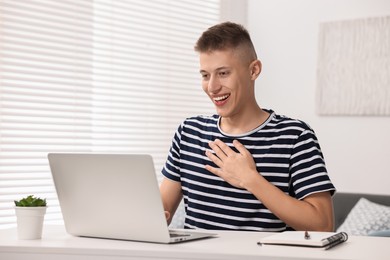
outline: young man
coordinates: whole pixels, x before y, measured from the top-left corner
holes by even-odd
[[[260,75],[262,64],[258,59],[249,34],[242,26],[234,23],[226,22],[214,26],[205,31],[196,43],[195,49],[199,54],[203,89],[215,106],[218,115],[188,118],[179,127],[174,136],[166,164],[162,171],[165,177],[160,187],[163,203],[169,223],[183,196],[186,213],[185,228],[222,229],[264,231],[282,231],[287,229],[333,231],[333,210],[331,195],[335,189],[328,176],[320,147],[314,132],[308,125],[301,121],[278,115],[274,111],[263,109],[256,103],[254,87],[256,78]]]

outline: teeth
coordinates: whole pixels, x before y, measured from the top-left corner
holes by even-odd
[[[225,99],[229,97],[228,93],[227,95],[222,96],[214,98],[215,101],[220,101]]]

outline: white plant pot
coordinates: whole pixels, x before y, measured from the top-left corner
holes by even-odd
[[[42,236],[44,217],[47,207],[15,207],[15,209],[17,220],[17,231],[19,239],[40,239]]]

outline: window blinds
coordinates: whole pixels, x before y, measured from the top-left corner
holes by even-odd
[[[64,1],[42,0],[0,0],[0,227],[14,225],[15,219],[13,200],[32,194],[47,198],[49,207],[44,223],[61,223],[61,215],[47,161],[47,152],[115,152],[148,153],[154,157],[157,174],[161,171],[175,130],[185,117],[201,114],[210,114],[214,112],[212,105],[201,89],[197,55],[193,50],[193,45],[203,30],[219,21],[220,0],[187,1],[161,0],[131,0],[121,1],[99,0],[68,0]]]

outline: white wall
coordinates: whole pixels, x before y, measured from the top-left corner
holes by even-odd
[[[377,194],[390,194],[390,117],[348,117],[318,116],[315,111],[315,99],[318,34],[319,22],[390,15],[390,0],[248,0],[247,25],[252,37],[263,65],[263,72],[257,83],[257,99],[262,107],[274,109],[277,113],[304,120],[312,126],[316,132],[323,151],[330,176],[339,191],[372,193]]]

